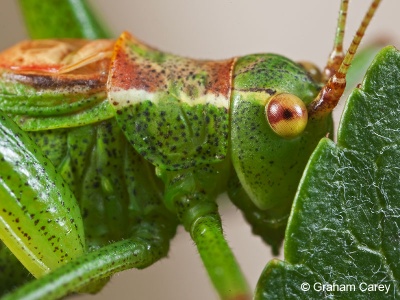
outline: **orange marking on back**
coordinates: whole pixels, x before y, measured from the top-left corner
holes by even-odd
[[[127,32],[123,32],[115,44],[114,53],[111,62],[110,75],[111,73],[111,82],[112,89],[116,88],[117,89],[128,90],[132,88],[152,92],[156,91],[160,84],[166,85],[166,82],[162,79],[158,83],[155,78],[157,75],[150,72],[146,71],[147,65],[145,65],[141,62],[136,61],[135,53],[131,49],[132,44],[143,48],[144,51],[157,51],[149,47],[136,40],[134,37]]]
[[[211,93],[220,96],[229,97],[231,89],[231,76],[235,59],[220,61],[194,60],[161,52],[140,42],[128,33],[124,32],[116,42],[113,56],[111,60],[110,78],[108,84],[111,90],[128,90],[130,89],[143,90],[147,92],[164,92],[173,86],[177,86],[183,92],[190,96],[194,88],[204,94]]]

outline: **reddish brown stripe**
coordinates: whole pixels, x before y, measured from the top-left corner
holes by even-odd
[[[156,70],[152,71],[151,66],[136,62],[135,53],[130,48],[132,44],[143,45],[134,39],[129,33],[125,32],[120,36],[115,45],[110,71],[111,79],[110,83],[113,89],[118,88],[125,90],[128,90],[132,88],[143,90],[150,92],[154,92],[161,83],[166,84],[161,79],[157,79]],[[146,48],[150,51],[154,51],[155,50],[144,45],[142,46]]]
[[[168,54],[159,51],[144,44],[137,40],[128,33],[123,33],[116,43],[112,60],[110,73],[111,77],[109,84],[112,89],[120,89],[127,90],[132,89],[143,90],[149,92],[166,92],[172,85],[178,85],[182,91],[191,97],[191,92],[195,89],[201,88],[205,94],[211,93],[228,97],[231,89],[231,79],[234,59],[222,61],[216,61],[194,60]]]
[[[221,95],[227,97],[230,95],[231,86],[232,82],[232,76],[233,68],[235,60],[231,59],[229,60],[214,62],[210,62],[212,61],[206,63],[206,69],[210,70],[209,75],[210,73],[210,81],[209,79],[210,84],[207,88],[207,90],[217,95]]]

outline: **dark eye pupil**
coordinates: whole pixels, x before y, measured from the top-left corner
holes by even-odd
[[[283,119],[287,120],[292,119],[293,115],[292,111],[288,109],[284,109],[283,113],[282,117],[283,115]]]

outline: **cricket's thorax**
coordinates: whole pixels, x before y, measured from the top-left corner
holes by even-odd
[[[235,59],[220,61],[209,61],[188,59],[158,51],[139,42],[127,33],[123,33],[116,43],[111,63],[108,84],[108,97],[115,109],[117,119],[133,145],[141,154],[160,168],[173,169],[187,168],[200,163],[209,163],[219,161],[225,158],[227,151],[229,127],[229,120],[228,111],[230,103],[232,72]]]

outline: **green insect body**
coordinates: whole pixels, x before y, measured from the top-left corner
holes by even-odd
[[[43,238],[43,243],[34,260],[29,251],[14,250],[0,230],[0,237],[30,272],[41,279],[20,290],[20,296],[58,298],[75,291],[96,292],[115,271],[134,267],[143,268],[165,256],[178,224],[182,224],[195,242],[206,269],[222,299],[246,299],[250,297],[247,284],[224,237],[216,200],[220,193],[227,191],[232,201],[241,209],[253,228],[277,252],[282,240],[293,197],[307,160],[320,139],[333,131],[330,111],[307,118],[307,109],[315,100],[323,85],[301,65],[279,55],[259,54],[219,61],[194,60],[165,53],[144,44],[125,32],[116,40],[36,40],[23,42],[0,54],[0,109],[18,124],[22,131],[4,116],[4,133],[8,127],[23,140],[5,148],[0,155],[13,157],[15,152],[25,153],[26,162],[35,162],[28,171],[21,170],[19,162],[7,160],[7,168],[0,168],[1,188],[16,208],[9,213],[9,205],[0,212],[1,230],[25,236],[9,240],[26,248],[31,238]],[[64,36],[47,30],[31,15],[28,19],[34,37]],[[56,194],[61,205],[50,204],[50,208],[37,208],[34,203],[44,192]],[[74,220],[75,231],[56,227],[42,229],[41,222],[59,224]],[[10,262],[8,248],[1,247],[0,252],[0,267]],[[15,286],[27,279],[22,270],[19,278],[14,278]],[[74,238],[67,238],[69,245],[65,249],[63,235],[74,234]],[[36,188],[31,197],[23,197],[27,204],[20,201],[23,195],[30,193],[32,186]],[[43,212],[51,215],[39,219],[38,225],[34,216]],[[25,178],[43,178],[40,186]],[[49,263],[42,258],[55,256],[56,263]],[[41,271],[35,271],[31,263],[44,266]],[[94,37],[104,37],[104,29],[96,32]],[[17,175],[19,182],[7,177],[9,173]],[[95,19],[89,17],[86,21],[97,27]],[[31,1],[21,1],[26,10]],[[47,233],[56,238],[46,240]],[[7,143],[12,133],[3,138]],[[26,134],[40,147],[35,147]],[[12,199],[16,189],[20,195]],[[38,15],[48,16],[38,10]],[[25,228],[32,230],[25,235]],[[42,276],[53,270],[50,276]],[[65,198],[70,198],[67,206]]]
[[[165,182],[164,202],[196,240],[203,223],[222,232],[215,198],[226,189],[232,168],[230,158],[244,189],[260,209],[273,209],[276,218],[283,220],[278,225],[274,220],[271,229],[284,227],[293,194],[308,156],[319,139],[330,131],[330,117],[316,121],[299,136],[291,139],[282,138],[272,131],[265,116],[265,107],[273,95],[283,93],[296,94],[308,104],[318,92],[319,84],[314,82],[304,69],[297,64],[277,55],[255,55],[223,61],[198,61],[166,54],[140,43],[125,32],[114,45],[106,89],[106,83],[111,45],[110,41],[86,42],[33,41],[21,44],[2,54],[2,88],[4,96],[0,101],[4,111],[13,115],[15,120],[24,130],[31,131],[31,136],[58,169],[79,200],[89,249],[99,247],[114,239],[126,238],[131,233],[121,228],[133,228],[142,214],[139,201],[146,199],[147,208],[155,195],[136,197],[135,184],[137,179],[128,169],[138,163],[129,158],[128,141],[142,157],[156,166],[155,173]],[[143,183],[147,190],[157,191],[159,187],[154,177],[149,183]],[[62,56],[59,49],[88,56],[78,61],[70,54]],[[30,51],[36,52],[45,44],[49,51],[30,58]],[[91,47],[104,53],[104,57],[93,58]],[[206,265],[210,256],[199,251]],[[30,107],[24,111],[21,105]],[[275,240],[275,248],[281,240]],[[127,169],[125,176],[120,173]]]
[[[312,121],[302,133],[291,139],[283,138],[273,132],[265,117],[265,107],[273,95],[284,93],[296,94],[307,104],[314,99],[320,88],[320,84],[313,81],[307,72],[297,64],[283,57],[276,55],[250,55],[238,59],[216,62],[190,60],[163,53],[144,45],[124,33],[117,43],[115,55],[116,59],[112,63],[109,84],[109,99],[116,110],[116,118],[137,151],[156,166],[160,174],[173,170],[187,169],[203,165],[225,161],[229,152],[232,157],[233,165],[244,188],[251,199],[260,209],[268,209],[286,206],[284,215],[288,215],[290,203],[308,156],[315,146],[320,137],[330,132],[332,123],[330,116]]]

